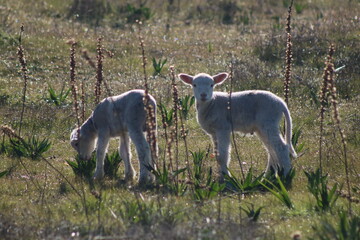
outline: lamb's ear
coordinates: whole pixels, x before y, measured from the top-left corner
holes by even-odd
[[[194,77],[190,75],[182,73],[177,76],[183,81],[183,82],[187,84],[192,85],[192,84]]]
[[[213,76],[213,77],[215,84],[220,84],[225,80],[228,78],[228,73],[222,72],[224,73],[220,73],[218,74]]]

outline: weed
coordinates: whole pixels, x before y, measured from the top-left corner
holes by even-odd
[[[163,59],[159,59],[158,63],[157,61],[153,56],[152,60],[154,71],[153,76],[160,75],[161,72],[163,68],[167,61],[167,59],[161,60]]]
[[[195,200],[201,202],[209,199],[215,196],[220,192],[224,190],[226,185],[225,183],[220,183],[213,180],[212,174],[212,170],[211,166],[207,172],[203,168],[203,160],[205,159],[206,155],[204,151],[199,151],[197,152],[191,152],[193,160],[193,169],[191,177],[193,181],[193,195]]]
[[[105,175],[109,176],[111,178],[116,178],[119,167],[122,160],[120,156],[118,151],[114,151],[114,152],[110,154],[106,154],[106,156],[104,162],[104,169]]]
[[[43,154],[44,153],[50,149],[51,145],[50,141],[46,138],[41,140],[37,137],[33,136],[33,137],[29,138],[26,140],[10,139],[11,146],[10,153],[18,157],[25,157],[29,158],[33,160],[38,160]]]
[[[292,145],[294,146],[295,152],[300,153],[304,148],[305,144],[304,142],[299,144],[299,138],[301,137],[302,133],[302,127],[295,126],[293,129],[292,140]]]
[[[278,199],[287,207],[290,209],[294,209],[294,206],[290,197],[287,190],[286,189],[278,174],[276,172],[275,178],[276,176],[277,184],[278,185],[276,185],[267,179],[265,179],[263,180],[271,186],[271,187],[262,182],[260,184],[270,192]]]
[[[247,208],[245,208],[240,206],[240,209],[244,211],[247,215],[248,219],[254,222],[256,222],[259,218],[261,211],[264,207],[262,206],[258,208],[255,208],[255,205],[251,203],[249,204],[247,204]]]
[[[295,3],[294,5],[296,13],[299,14],[301,14],[306,7],[306,5],[302,3]]]
[[[187,120],[188,119],[188,115],[190,111],[190,108],[194,105],[195,101],[195,97],[193,96],[187,95],[182,98],[179,99],[180,113],[180,115],[183,120]]]
[[[0,172],[0,178],[5,176],[8,175],[9,171],[7,170]]]
[[[75,161],[70,160],[66,160],[66,161],[72,169],[76,177],[77,176],[89,180],[92,178],[96,165],[96,157],[94,153],[91,158],[89,160],[85,161],[79,158],[81,157],[78,154],[75,158]]]
[[[183,168],[172,172],[169,172],[168,168],[166,166],[165,162],[163,162],[162,170],[160,169],[155,169],[151,166],[147,166],[148,170],[152,172],[155,176],[157,185],[162,189],[165,193],[168,192],[177,196],[181,196],[184,195],[187,189],[187,186],[185,182],[178,179],[178,175],[185,172],[187,168]]]
[[[253,172],[253,168],[251,167],[247,173],[247,174],[244,179],[240,179],[236,178],[234,174],[229,170],[230,174],[230,177],[229,175],[225,175],[225,179],[227,184],[227,186],[230,190],[243,192],[244,193],[252,192],[258,190],[259,190],[262,185],[260,184],[262,179],[264,175],[264,173],[260,174],[258,177],[254,177]]]
[[[66,99],[68,96],[71,90],[70,88],[66,91],[64,91],[64,85],[62,88],[60,92],[61,93],[56,93],[54,89],[50,86],[49,87],[48,91],[49,93],[49,98],[44,99],[49,103],[53,103],[56,106],[62,106],[66,105]]]
[[[100,100],[101,92],[101,85],[103,81],[103,60],[104,56],[103,55],[102,38],[100,37],[98,38],[97,47],[97,56],[96,81],[97,79],[95,86],[95,104],[98,104]]]
[[[156,127],[157,129],[156,122],[156,114],[155,110],[153,106],[149,104],[150,97],[149,94],[149,86],[147,73],[146,68],[147,62],[147,58],[145,52],[145,43],[144,39],[142,35],[142,25],[143,23],[141,21],[137,20],[138,27],[139,31],[138,39],[139,39],[141,54],[143,74],[144,84],[144,91],[145,93],[143,98],[143,102],[145,107],[146,113],[146,126],[147,140],[150,146],[152,161],[152,163],[156,165],[157,155],[157,138]]]
[[[193,194],[195,200],[201,202],[212,198],[216,196],[225,189],[225,183],[220,183],[212,179],[212,172],[211,167],[209,170],[207,179],[208,179],[205,186],[203,186],[196,184],[194,185]]]
[[[105,1],[101,0],[79,1],[75,0],[72,4],[68,14],[68,18],[70,18],[74,17],[81,22],[90,23],[91,25],[98,26],[100,25],[100,23],[106,15],[106,14],[110,12],[111,8],[109,4]]]
[[[21,67],[22,74],[24,82],[22,97],[22,108],[20,117],[19,132],[18,134],[21,135],[21,130],[24,112],[25,110],[25,106],[26,96],[28,81],[28,72],[26,60],[24,54],[24,50],[22,44],[22,34],[24,31],[24,26],[22,25],[21,27],[19,41],[18,52],[17,50],[18,57]]]
[[[179,167],[179,158],[178,160],[179,150],[178,131],[178,121],[179,101],[179,97],[178,92],[177,85],[175,81],[175,70],[174,66],[170,66],[170,71],[172,90],[172,100],[173,106],[172,108],[174,125],[173,126],[171,134],[171,139],[175,141],[175,156],[176,168],[178,171]],[[171,153],[171,145],[169,145],[169,153]],[[170,163],[172,167],[172,159],[170,156]]]
[[[78,93],[75,76],[76,76],[75,67],[76,69],[76,58],[75,60],[76,52],[76,46],[77,44],[75,40],[70,40],[67,42],[71,45],[70,50],[70,79],[69,84],[71,89],[73,100],[73,107],[74,111],[77,121],[77,127],[80,127],[80,122],[79,110]]]
[[[161,113],[162,119],[163,124],[166,124],[166,128],[173,125],[173,115],[174,110],[173,109],[169,109],[169,111],[163,103],[159,103],[158,106],[159,109]]]
[[[139,8],[131,4],[127,4],[126,9],[127,14],[126,18],[128,23],[135,23],[136,20],[143,21],[149,20],[153,15],[153,14],[150,8],[144,6],[144,4],[140,4]]]
[[[317,205],[315,210],[322,211],[327,211],[331,209],[336,202],[339,196],[336,191],[338,186],[337,183],[329,190],[328,191],[328,187],[327,174],[323,176],[319,167],[315,172],[308,172],[304,171],[304,172],[308,179],[308,189],[311,194],[315,197]]]
[[[326,219],[321,222],[320,226],[315,226],[313,227],[315,234],[316,238],[312,238],[310,239],[331,240],[360,240],[360,217],[356,215],[349,215],[345,212],[338,212],[339,219],[335,226],[332,222]]]
[[[291,31],[291,14],[293,2],[293,0],[292,0],[288,9],[288,13],[286,21],[286,28],[287,40],[286,45],[285,64],[285,70],[284,89],[284,98],[287,105],[288,105],[289,101],[289,88],[291,77],[292,57],[292,50]]]
[[[285,187],[286,189],[290,189],[292,185],[293,180],[296,174],[296,170],[293,168],[291,168],[289,172],[285,176],[283,168],[277,171],[271,167],[270,169],[270,173],[266,174],[266,180],[270,181],[273,184],[280,188],[280,186],[277,179],[279,177],[282,183]]]

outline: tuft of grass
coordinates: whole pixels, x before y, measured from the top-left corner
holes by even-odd
[[[253,168],[251,167],[247,173],[244,179],[239,179],[235,177],[234,173],[232,173],[229,169],[230,175],[225,175],[225,179],[227,186],[230,190],[237,191],[244,193],[252,192],[255,191],[259,190],[262,185],[260,184],[262,179],[263,179],[264,173],[263,173],[256,177],[253,174]]]
[[[106,154],[106,156],[104,162],[104,169],[105,175],[113,179],[117,177],[117,173],[120,166],[120,164],[122,160],[118,151],[117,150],[110,154]]]
[[[254,204],[250,203],[251,204],[247,204],[247,208],[240,206],[240,209],[244,211],[247,215],[247,216],[250,221],[257,222],[260,216],[261,211],[264,207],[262,206],[257,208],[256,209]]]
[[[299,153],[304,149],[305,143],[306,142],[300,143],[299,142],[299,138],[301,137],[302,133],[303,132],[302,127],[296,126],[293,129],[292,139],[291,139],[293,147],[294,145],[295,152]]]
[[[150,166],[146,166],[150,172],[151,171],[154,174],[156,181],[157,186],[165,193],[169,193],[173,194],[177,196],[183,196],[185,193],[187,189],[187,185],[186,185],[185,181],[180,181],[177,176],[185,172],[187,168],[183,168],[172,172],[170,172],[165,163],[166,162],[163,162],[162,169],[158,168],[159,169],[154,169],[154,168]]]
[[[1,172],[0,173],[0,178],[1,178],[7,175],[9,172],[10,171],[6,170]]]
[[[187,120],[188,118],[189,113],[191,108],[194,104],[195,102],[195,97],[193,96],[187,95],[179,99],[180,115],[183,120]]]
[[[29,158],[33,160],[39,160],[42,155],[49,150],[51,146],[51,142],[47,138],[40,140],[38,137],[34,136],[33,137],[26,139],[10,139],[11,147],[12,148],[8,151],[12,154],[18,157],[24,157]]]
[[[282,203],[287,207],[290,209],[294,209],[294,206],[290,197],[287,190],[286,189],[278,174],[276,173],[275,177],[277,182],[277,185],[265,178],[264,180],[267,184],[262,183],[264,182],[259,183],[266,189],[270,192]],[[270,188],[269,186],[270,184]]]
[[[153,56],[152,60],[154,71],[153,76],[160,75],[163,69],[163,68],[167,61],[167,59],[161,60],[163,59],[159,59],[159,61],[157,61]]]
[[[66,99],[68,96],[71,90],[71,88],[65,91],[64,86],[62,88],[60,92],[61,93],[56,93],[54,89],[50,86],[49,87],[48,91],[49,93],[49,98],[45,98],[46,102],[54,104],[54,105],[59,107],[60,106],[66,105]]]
[[[75,175],[75,176],[83,178],[89,180],[92,178],[96,165],[96,157],[94,153],[91,158],[89,160],[85,161],[81,159],[79,155],[76,156],[74,161],[72,160],[65,160],[72,169]]]
[[[201,202],[212,198],[216,196],[225,189],[226,185],[225,183],[220,183],[213,179],[212,170],[211,166],[207,172],[204,168],[204,161],[207,155],[205,151],[200,151],[195,152],[190,152],[192,156],[193,160],[193,170],[191,173],[191,178],[193,182],[193,195],[195,200]]]
[[[339,196],[337,192],[337,189],[338,185],[336,182],[333,187],[329,190],[328,183],[327,179],[328,175],[323,175],[319,167],[315,172],[310,172],[304,171],[305,175],[306,175],[308,180],[308,184],[307,187],[310,193],[315,197],[317,206],[314,208],[318,211],[327,211],[332,209],[332,208],[335,204]]]
[[[312,238],[310,239],[331,240],[360,240],[360,217],[356,215],[349,215],[345,212],[338,212],[338,221],[334,224],[331,216],[331,221],[327,219],[321,221],[320,225],[316,226],[313,226],[313,228],[316,238]]]

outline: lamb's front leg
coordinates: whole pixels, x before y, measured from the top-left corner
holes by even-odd
[[[230,142],[230,132],[228,131],[217,131],[213,137],[214,144],[216,151],[216,156],[218,163],[220,167],[220,181],[224,181],[224,177],[225,175],[229,175],[228,167],[230,162],[230,149],[231,151]]]
[[[97,156],[96,165],[96,169],[94,175],[94,179],[97,180],[101,180],[104,176],[105,175],[104,170],[104,161],[108,146],[109,140],[109,136],[106,134],[101,134],[98,139],[97,146],[96,154]]]

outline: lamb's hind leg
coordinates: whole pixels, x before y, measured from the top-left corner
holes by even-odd
[[[129,134],[131,139],[135,145],[140,165],[140,169],[139,184],[141,185],[153,180],[153,176],[152,175],[147,168],[147,166],[149,166],[153,167],[151,156],[150,147],[146,139],[142,130],[140,129],[134,129],[130,130],[129,128]]]
[[[285,176],[289,172],[291,168],[291,164],[289,154],[289,150],[287,146],[282,138],[278,127],[273,127],[275,128],[270,128],[259,131],[258,134],[260,138],[264,144],[268,152],[269,156],[266,172],[269,173],[271,168],[276,171],[283,169]]]
[[[123,133],[120,137],[120,143],[119,152],[120,156],[124,162],[125,168],[125,181],[129,181],[133,180],[136,174],[131,162],[131,154],[129,141],[129,137],[128,133]]]
[[[109,141],[109,137],[108,134],[100,134],[97,142],[96,155],[97,155],[96,168],[94,175],[94,179],[97,180],[101,180],[104,176],[105,175],[104,170],[104,161],[108,146]]]

